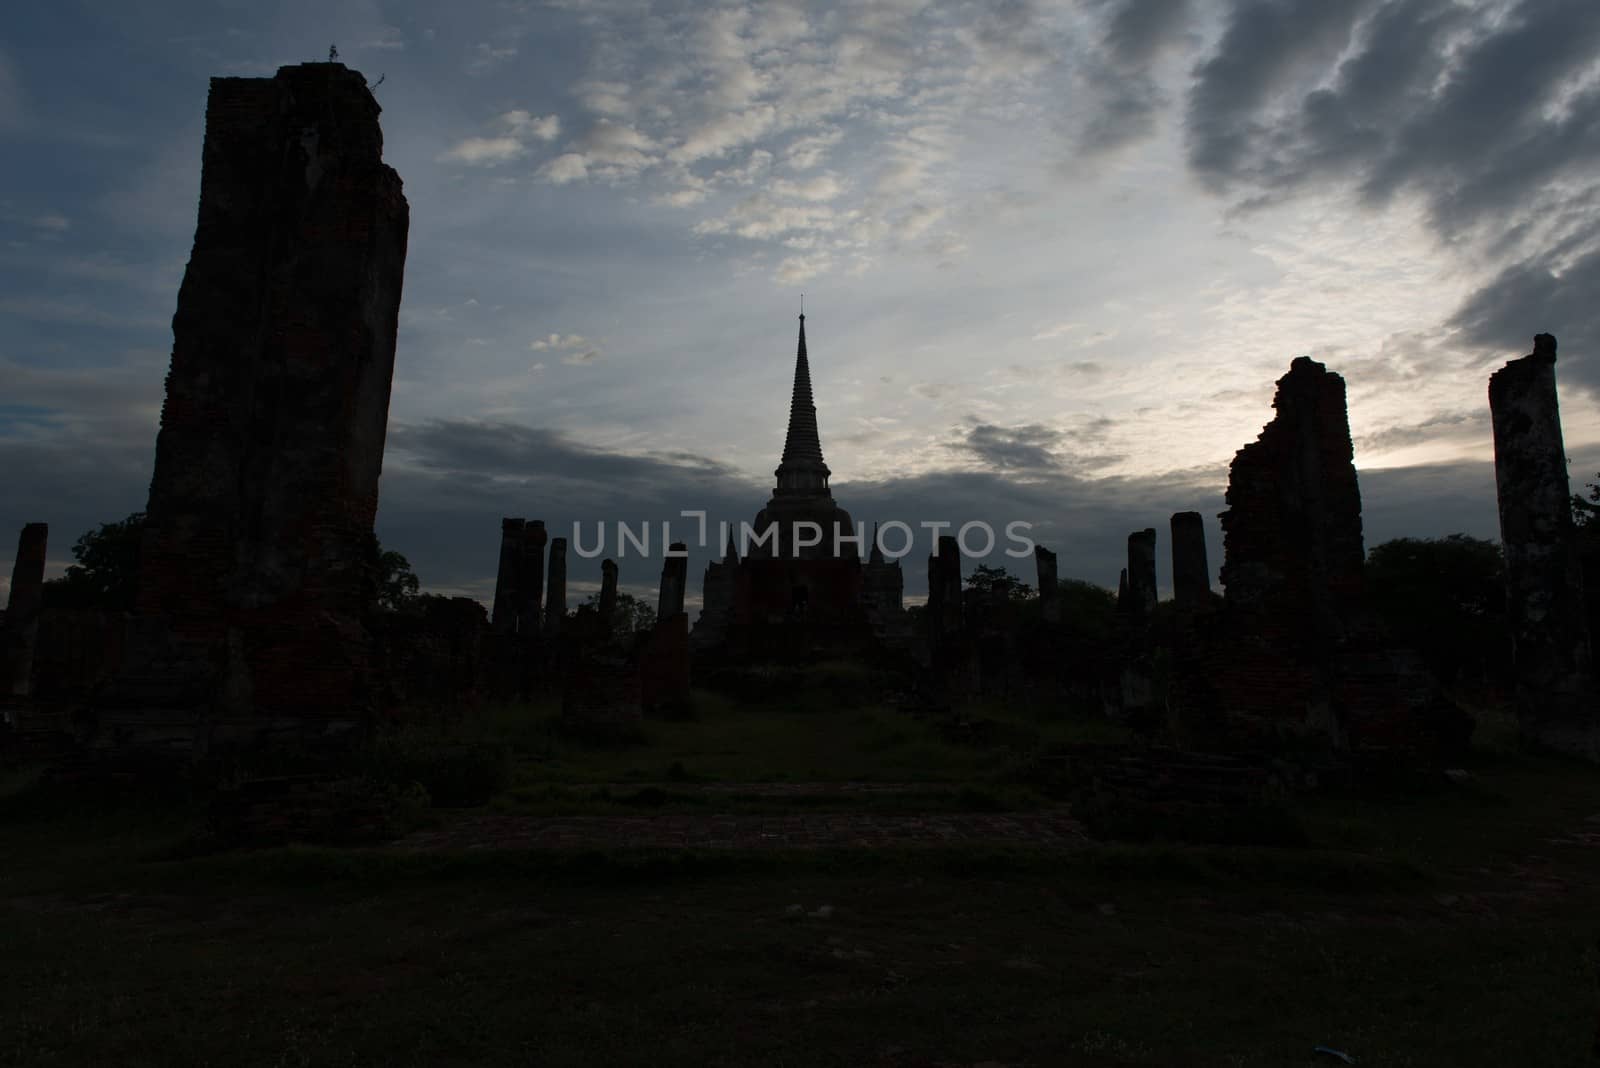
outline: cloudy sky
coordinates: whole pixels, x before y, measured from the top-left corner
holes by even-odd
[[[1128,532],[1193,508],[1207,513],[1215,569],[1227,462],[1269,420],[1272,382],[1304,354],[1347,377],[1369,545],[1398,535],[1496,534],[1486,376],[1543,330],[1559,336],[1565,425],[1575,487],[1600,471],[1600,188],[1600,5],[1590,0],[1044,0],[674,3],[622,0],[432,4],[378,0],[116,4],[65,1],[9,11],[0,35],[0,533],[49,521],[51,574],[67,565],[75,536],[144,506],[178,287],[193,235],[207,80],[326,57],[329,45],[377,85],[388,160],[404,179],[412,225],[378,529],[434,591],[490,596],[501,515],[542,517],[550,527],[669,518],[682,508],[748,521],[764,503],[781,447],[802,291],[823,444],[839,501],[859,519],[1024,521],[1061,556],[1062,573],[1114,586]],[[624,585],[652,590],[660,560],[622,559]],[[909,594],[922,594],[926,545],[906,561]],[[598,583],[598,561],[572,562],[578,595]]]

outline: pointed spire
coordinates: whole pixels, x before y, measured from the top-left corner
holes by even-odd
[[[830,472],[822,456],[811,384],[804,326],[805,314],[801,312],[789,422],[781,461],[776,473],[779,493],[827,495],[827,482]]]
[[[802,312],[800,319],[796,364],[793,385],[790,414],[782,461],[786,465],[797,462],[819,464],[824,462],[821,450],[809,369],[804,322],[806,317]]]

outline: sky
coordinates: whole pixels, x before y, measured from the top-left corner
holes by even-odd
[[[1026,522],[1068,575],[1114,587],[1130,530],[1157,527],[1159,582],[1168,585],[1168,516],[1201,510],[1215,574],[1228,461],[1270,421],[1273,382],[1304,354],[1346,377],[1368,547],[1398,536],[1497,535],[1486,378],[1545,331],[1557,335],[1564,426],[1575,491],[1600,472],[1600,186],[1600,5],[1591,0],[1076,0],[664,3],[624,0],[432,4],[371,0],[18,6],[0,28],[0,533],[50,523],[49,576],[64,570],[77,535],[145,506],[177,295],[194,232],[207,81],[338,56],[377,85],[387,160],[403,178],[412,219],[377,530],[434,592],[491,599],[501,516],[541,517],[554,534],[674,519],[674,539],[694,531],[679,511],[749,522],[766,501],[782,446],[802,293],[821,437],[837,501],[858,520]],[[623,588],[654,598],[662,546],[655,526],[650,558],[620,557]],[[925,530],[905,564],[908,601],[925,592]],[[568,565],[573,602],[598,588],[599,559]],[[1031,562],[992,558],[1031,582]],[[712,550],[690,553],[694,577]]]

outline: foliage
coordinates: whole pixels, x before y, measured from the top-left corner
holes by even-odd
[[[370,534],[367,541],[365,582],[367,586],[366,599],[381,611],[403,611],[418,594],[419,582],[406,557],[398,551],[383,549],[376,535]]]
[[[652,631],[656,620],[656,610],[643,599],[619,590],[616,599],[616,604],[612,622],[613,631],[624,633],[629,632]],[[583,604],[598,608],[599,593],[590,594]]]
[[[1061,618],[1069,627],[1087,636],[1109,636],[1116,631],[1116,594],[1094,583],[1077,579],[1067,578],[1059,580],[1058,584]]]
[[[121,521],[103,524],[79,537],[71,550],[76,562],[68,567],[64,577],[44,583],[44,597],[49,605],[66,608],[98,608],[116,611],[132,610],[135,599],[140,546],[145,520],[144,512],[136,512]]]
[[[1371,602],[1399,643],[1416,650],[1445,684],[1469,681],[1503,682],[1511,643],[1505,616],[1504,562],[1498,543],[1456,534],[1436,539],[1396,539],[1374,547],[1368,554],[1364,573]]]
[[[1025,600],[1032,596],[1033,588],[1016,577],[1009,574],[1004,567],[992,567],[985,565],[978,565],[966,581],[967,589],[979,594],[985,599],[1002,596],[1009,600],[1016,601]]]
[[[1600,540],[1600,482],[1587,484],[1589,494],[1587,499],[1577,494],[1572,495],[1571,500],[1573,523],[1579,528],[1586,540]]]

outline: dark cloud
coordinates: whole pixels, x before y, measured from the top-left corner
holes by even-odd
[[[1001,471],[1030,473],[1060,470],[1060,461],[1053,450],[1062,443],[1063,433],[1052,428],[1036,424],[1007,428],[986,424],[980,424],[971,428],[959,446],[986,464]]]
[[[1461,340],[1472,347],[1514,358],[1530,350],[1535,333],[1552,332],[1558,337],[1561,381],[1600,393],[1600,245],[1593,249],[1559,270],[1543,259],[1529,259],[1507,268],[1470,296],[1456,313],[1449,324],[1461,331]]]
[[[1481,225],[1494,229],[1520,222],[1520,212],[1564,191],[1561,185],[1600,154],[1600,89],[1571,92],[1600,47],[1600,6],[1589,0],[1523,0],[1501,17],[1499,5],[1433,0],[1239,0],[1215,52],[1200,65],[1187,107],[1186,128],[1190,169],[1214,190],[1274,195],[1332,180],[1353,181],[1369,204],[1380,205],[1407,189],[1423,196],[1440,235],[1451,236]]]
[[[1186,26],[1190,13],[1190,0],[1119,0],[1109,6],[1107,17],[1108,27],[1104,41],[1106,47],[1121,63],[1129,65],[1147,65],[1165,48],[1176,40]]]
[[[1213,189],[1226,189],[1232,181],[1251,173],[1263,141],[1271,135],[1264,112],[1280,92],[1314,75],[1316,68],[1332,60],[1347,46],[1356,21],[1374,0],[1236,0],[1215,51],[1196,70],[1185,119],[1190,168]]]
[[[1146,138],[1154,129],[1156,116],[1170,99],[1159,87],[1151,69],[1169,48],[1181,41],[1191,15],[1190,0],[1109,0],[1101,5],[1105,29],[1098,52],[1083,59],[1082,83],[1093,103],[1074,140],[1080,153],[1093,157]]]

